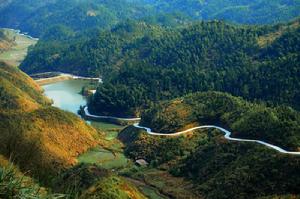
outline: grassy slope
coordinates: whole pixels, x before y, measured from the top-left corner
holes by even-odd
[[[5,30],[4,29],[0,29],[0,52],[2,52],[10,49],[14,44],[14,41],[13,43],[12,38],[8,37],[8,36]]]
[[[17,166],[13,164],[4,157],[5,156],[0,155],[0,198],[25,198],[48,199],[64,198],[64,194],[52,194],[45,188],[40,186],[35,180],[30,177],[25,175],[19,170]]]
[[[0,184],[0,198],[14,197],[27,198],[31,197],[38,198],[59,198],[60,194],[51,195],[48,187],[45,189],[39,187],[38,182],[27,176],[31,176],[48,186],[55,192],[67,194],[71,198],[116,198],[125,199],[129,198],[138,199],[146,198],[132,185],[116,175],[102,168],[87,164],[77,165],[77,157],[98,143],[96,139],[100,136],[94,129],[72,113],[62,111],[56,108],[50,106],[49,100],[43,97],[40,87],[30,78],[18,69],[1,63],[0,68],[0,144]],[[8,159],[14,162],[14,165],[10,164]],[[54,183],[50,182],[54,179]]]
[[[17,69],[1,63],[0,72],[0,133],[0,142],[3,143],[0,147],[0,153],[7,158],[11,158],[14,162],[18,164],[21,170],[31,173],[40,178],[49,177],[50,174],[55,174],[65,168],[75,164],[77,156],[96,144],[94,137],[96,133],[94,129],[87,125],[77,117],[70,113],[64,112],[50,106],[49,100],[43,97],[41,90],[35,82]]]
[[[8,29],[0,29],[0,61],[3,61],[11,65],[16,66],[20,65],[20,64],[27,54],[28,47],[36,44],[37,42],[38,41],[34,40],[22,35],[20,35],[13,31]],[[2,36],[3,39],[1,39],[1,32],[3,33]]]

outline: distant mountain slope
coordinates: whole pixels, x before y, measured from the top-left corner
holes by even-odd
[[[297,0],[274,0],[270,1],[266,0],[238,0],[240,1],[232,0],[171,0],[173,1],[165,0],[132,0],[138,2],[143,2],[149,6],[152,6],[158,10],[166,12],[181,12],[193,18],[206,20],[217,19],[221,20],[221,19],[232,22],[248,24],[264,24],[281,22],[290,20],[300,15],[300,2]]]
[[[153,101],[168,99],[192,92],[214,90],[223,91],[252,100],[258,99],[277,104],[287,104],[299,109],[300,86],[299,45],[300,32],[299,19],[289,23],[272,26],[248,26],[232,25],[218,21],[197,23],[183,28],[163,28],[143,23],[128,22],[117,26],[109,31],[103,31],[89,40],[82,39],[74,41],[69,40],[61,42],[51,40],[41,41],[29,54],[21,66],[22,70],[29,73],[52,71],[63,71],[71,73],[90,75],[102,75],[105,83],[99,86],[98,91],[91,102],[91,112],[111,114],[136,115],[141,106]]]
[[[156,14],[151,12],[151,8],[145,7],[138,3],[131,3],[126,0],[109,1],[103,0],[67,0],[59,1],[55,0],[43,1],[38,0],[30,1],[13,0],[8,4],[0,9],[0,26],[20,29],[25,32],[29,32],[32,36],[40,36],[50,27],[56,25],[63,25],[68,27],[74,31],[84,31],[95,27],[102,28],[107,28],[121,21],[128,19],[140,19]],[[161,18],[151,18],[155,21],[163,23],[165,17],[161,15]]]
[[[49,100],[42,96],[41,90],[35,82],[22,72],[15,68],[1,63],[0,70],[0,140],[1,144],[0,148],[0,153],[7,158],[11,158],[23,171],[28,172],[35,176],[45,180],[51,175],[56,174],[62,170],[75,164],[77,156],[96,144],[94,137],[96,131],[86,124],[76,116],[70,113],[64,112],[50,106]]]
[[[229,0],[224,1],[222,0],[175,0],[171,1],[167,0],[119,0],[115,1],[97,0],[64,0],[60,1],[56,0],[49,0],[45,1],[37,0],[30,1],[30,0],[11,0],[0,2],[0,26],[14,28],[27,32],[34,36],[41,36],[44,31],[51,26],[56,25],[64,25],[69,27],[75,31],[80,31],[94,27],[105,28],[128,19],[137,19],[164,25],[180,24],[194,20],[210,20],[215,19],[238,23],[249,24],[266,24],[284,22],[291,20],[300,15],[300,2],[297,0],[275,0],[271,1],[265,0],[257,0],[251,1],[245,0],[241,1]]]

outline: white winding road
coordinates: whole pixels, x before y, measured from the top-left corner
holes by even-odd
[[[284,154],[295,155],[300,155],[300,152],[288,151],[285,150],[279,147],[265,142],[260,140],[244,139],[236,138],[232,138],[231,136],[231,132],[221,127],[213,125],[205,125],[191,128],[183,131],[172,133],[159,133],[153,132],[151,128],[140,126],[139,123],[132,125],[137,128],[145,130],[149,135],[158,136],[177,136],[182,135],[195,130],[202,129],[215,129],[219,130],[225,134],[224,138],[231,141],[246,142],[252,142],[260,144]],[[123,118],[108,116],[99,116],[90,114],[87,107],[84,108],[85,115],[86,115],[92,118],[111,119],[115,119],[127,121],[138,121],[142,118]]]

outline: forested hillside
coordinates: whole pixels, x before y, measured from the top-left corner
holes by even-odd
[[[156,173],[167,171],[174,176],[183,177],[190,182],[190,184],[178,185],[178,189],[185,185],[187,189],[201,198],[218,199],[234,198],[238,199],[257,198],[298,198],[300,193],[298,188],[300,184],[298,171],[300,167],[300,160],[298,156],[283,155],[273,150],[257,144],[232,142],[225,140],[221,132],[214,130],[195,131],[184,136],[166,138],[159,136],[152,136],[139,129],[132,127],[127,127],[118,137],[126,143],[125,153],[133,159],[142,158],[148,161],[152,168],[157,168]],[[147,180],[147,170],[142,171],[135,174]],[[167,111],[166,115],[170,114]]]
[[[177,97],[191,92],[212,90],[223,91],[252,100],[263,100],[273,104],[284,104],[299,108],[299,79],[300,75],[299,62],[299,36],[300,32],[299,21],[287,25],[268,28],[260,27],[256,28],[250,27],[233,26],[222,22],[205,22],[175,31],[169,30],[161,37],[152,37],[146,36],[130,46],[124,46],[120,52],[125,53],[120,65],[112,65],[118,72],[109,76],[104,76],[104,84],[99,86],[98,90],[90,102],[90,111],[99,114],[108,113],[119,115],[137,115],[140,107],[155,101]]]
[[[25,44],[24,40],[15,40],[21,35],[34,41],[34,46],[27,45],[20,52],[4,53],[5,57],[18,59],[14,67],[0,61],[0,198],[75,199],[123,199],[168,198],[243,199],[254,198],[259,199],[300,198],[300,156],[296,155],[300,148],[300,0],[96,0],[0,0],[0,26],[18,29],[40,39],[35,39],[15,31],[12,37],[0,29],[0,52],[11,48],[15,44]],[[76,115],[51,106],[52,101],[45,96],[41,87],[26,74],[43,73],[35,76],[47,76],[42,72],[54,72],[53,76],[60,72],[89,77],[100,77],[99,82],[75,85],[76,77],[65,86],[59,85],[51,90],[55,104],[64,104],[56,96],[63,97],[66,101],[84,112],[81,103],[87,103],[88,112],[96,115],[122,117],[141,117],[140,125],[163,134],[147,133],[136,125],[126,127],[97,121],[86,122]],[[211,128],[192,131],[178,135],[165,135],[201,125],[216,125],[229,130],[235,138],[260,140],[276,146],[268,147],[266,143],[242,142],[226,139],[220,130]],[[282,153],[273,149],[277,146],[296,153]],[[77,96],[80,89],[89,96]],[[91,119],[99,120],[106,117],[94,117],[90,115]],[[27,58],[17,57],[22,54]]]
[[[253,24],[259,24],[274,23],[282,21],[286,21],[294,18],[300,15],[300,2],[297,0],[274,0],[270,1],[260,0],[241,0],[237,1],[233,0],[175,0],[171,1],[163,0],[132,0],[136,2],[145,2],[148,6],[152,6],[158,10],[166,12],[181,12],[193,18],[206,20],[215,19],[224,19],[224,20],[238,23]]]
[[[173,1],[161,0],[120,0],[114,1],[98,0],[94,1],[90,0],[62,0],[64,1],[50,0],[45,1],[39,0],[11,0],[0,2],[0,26],[20,29],[35,36],[39,36],[49,27],[55,25],[64,25],[69,27],[75,31],[80,31],[84,29],[93,27],[106,28],[125,19],[137,19],[166,25],[181,24],[193,20],[210,20],[215,19],[247,24],[265,24],[283,22],[288,21],[300,15],[300,2],[297,0],[272,0],[274,1],[258,0],[251,1],[245,0],[241,1],[227,0],[226,1],[220,0],[177,0]]]
[[[100,0],[65,0],[61,1],[53,0],[44,1],[38,0],[31,1],[13,0],[0,8],[0,26],[20,29],[24,32],[28,32],[32,35],[38,37],[40,36],[49,28],[56,25],[63,25],[76,32],[79,32],[94,28],[108,28],[117,23],[129,19],[139,19],[154,23],[168,25],[177,24],[186,21],[185,17],[178,14],[167,14],[154,12],[154,10],[149,7],[144,6],[140,3],[132,3],[126,0],[116,0],[112,1]]]
[[[273,26],[237,26],[218,21],[197,23],[184,28],[163,28],[143,23],[129,22],[117,26],[110,31],[102,31],[91,40],[80,39],[75,42],[57,42],[50,39],[39,43],[29,54],[21,66],[22,70],[31,73],[51,71],[61,71],[89,75],[102,75],[105,84],[99,86],[97,93],[91,101],[91,111],[95,113],[109,113],[119,115],[135,115],[141,106],[152,101],[174,98],[191,92],[213,90],[223,91],[252,100],[258,99],[277,104],[287,104],[299,109],[299,79],[300,75],[299,64],[299,43],[300,33],[299,20],[290,23]]]
[[[271,108],[262,103],[262,104],[249,103],[241,98],[230,96],[232,95],[216,92],[201,92],[191,94],[174,100],[153,105],[150,109],[145,110],[142,116],[141,125],[152,128],[155,132],[170,133],[175,132],[196,126],[211,124],[217,124],[229,129],[233,132],[233,137],[256,139],[263,140],[286,149],[297,151],[300,149],[300,113],[292,109],[283,106]]]

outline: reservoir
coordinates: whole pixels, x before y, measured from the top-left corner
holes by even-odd
[[[87,101],[86,97],[85,97],[80,93],[83,87],[88,85],[92,81],[90,80],[83,80],[78,79],[74,80],[67,80],[49,84],[42,86],[45,92],[45,95],[49,98],[53,100],[53,106],[57,107],[63,110],[71,112],[77,114],[77,110],[78,111],[80,106],[86,105]]]

